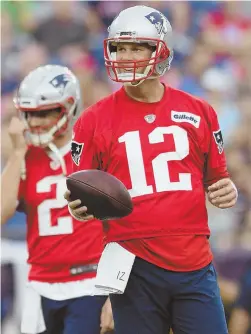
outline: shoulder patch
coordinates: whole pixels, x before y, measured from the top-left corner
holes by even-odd
[[[79,166],[80,160],[82,154],[84,143],[80,143],[75,141],[72,141],[71,144],[71,154],[73,162],[78,166]]]
[[[213,133],[214,139],[218,148],[219,154],[221,154],[223,152],[224,146],[223,138],[221,130],[220,129],[217,131],[213,131]]]

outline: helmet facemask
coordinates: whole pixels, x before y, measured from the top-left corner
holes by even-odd
[[[25,123],[27,128],[26,133],[27,139],[32,145],[36,146],[45,147],[54,141],[54,139],[60,136],[66,132],[69,128],[70,120],[73,118],[77,108],[76,103],[72,97],[66,103],[58,105],[50,105],[46,106],[41,109],[27,109],[17,107],[21,117]],[[58,111],[58,118],[52,123],[47,132],[43,126],[36,127],[36,132],[30,125],[28,121],[28,113],[33,114],[38,117],[46,117],[46,114],[53,111]]]
[[[105,65],[107,69],[107,73],[111,80],[129,85],[136,86],[140,84],[147,79],[154,79],[159,76],[163,74],[159,69],[162,63],[167,61],[170,57],[170,52],[166,45],[164,41],[159,39],[143,38],[137,38],[120,37],[116,38],[111,38],[105,39],[104,43],[105,61]],[[141,60],[117,60],[117,47],[118,43],[133,43],[146,44],[152,49],[152,53],[150,58]],[[121,73],[121,69],[124,68],[132,70],[132,72],[125,73]],[[137,73],[138,68],[145,68],[143,73]]]

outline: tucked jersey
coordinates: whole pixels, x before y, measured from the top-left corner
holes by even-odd
[[[159,244],[163,250],[160,263],[164,267],[168,267],[164,260],[168,246],[168,239],[157,243],[159,238],[174,236],[191,236],[200,235],[207,250],[207,259],[212,258],[206,236],[210,236],[205,201],[205,187],[220,179],[228,176],[223,148],[223,141],[216,114],[209,104],[186,93],[166,86],[162,101],[155,103],[148,103],[138,102],[129,98],[123,88],[92,106],[83,113],[75,125],[72,146],[72,153],[75,171],[84,169],[97,168],[108,172],[115,176],[123,182],[129,191],[133,199],[134,208],[133,213],[122,219],[108,222],[106,230],[106,242],[117,241],[139,256],[157,264],[157,260],[144,255],[147,248],[149,253],[160,254]],[[156,238],[156,243],[146,241],[151,238]]]
[[[66,190],[66,179],[62,173],[62,169],[56,157],[52,154],[48,155],[44,150],[38,147],[31,147],[26,154],[26,179],[20,182],[19,193],[19,208],[26,212],[27,216],[27,240],[29,257],[28,262],[31,266],[28,280],[32,280],[51,283],[71,281],[94,277],[96,274],[95,270],[101,253],[103,248],[103,239],[102,226],[99,221],[93,221],[86,223],[77,221],[69,214],[67,202],[64,198],[64,193]],[[61,150],[68,174],[72,168],[72,164],[69,144]]]

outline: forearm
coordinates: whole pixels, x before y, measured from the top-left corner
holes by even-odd
[[[2,193],[1,206],[1,223],[3,224],[14,214],[17,204],[19,184],[20,182],[21,168],[23,161],[25,157],[25,153],[21,151],[17,151],[12,154],[5,167],[2,173],[1,178]]]

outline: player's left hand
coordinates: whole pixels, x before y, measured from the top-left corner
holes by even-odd
[[[101,317],[101,323],[100,325],[101,329],[100,334],[104,334],[114,329],[114,325],[112,309],[110,299],[108,298],[102,308]]]
[[[219,208],[229,208],[235,205],[238,195],[237,191],[233,183],[229,178],[225,178],[220,180],[208,187],[208,198],[210,202],[210,203]]]

